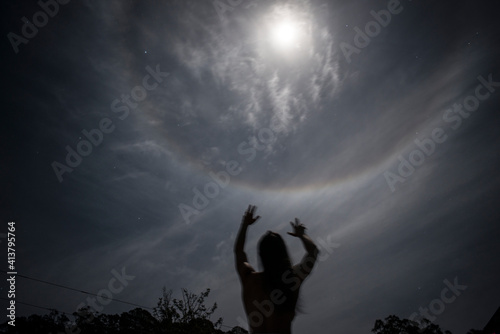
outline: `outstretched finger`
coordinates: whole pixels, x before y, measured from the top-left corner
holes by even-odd
[[[253,216],[254,212],[255,212],[256,206],[251,205],[250,204],[245,212],[245,215],[249,215]]]

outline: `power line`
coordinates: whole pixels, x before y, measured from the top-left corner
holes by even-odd
[[[17,277],[19,277],[50,285],[57,287],[66,289],[94,296],[99,296],[97,294],[91,293],[86,291],[73,288],[58,284],[31,277],[20,274],[16,274]],[[49,308],[28,303],[16,300],[16,304],[17,303],[42,309],[51,311],[55,310],[62,314],[69,315],[73,316],[74,315],[63,311],[60,311],[54,308]],[[154,310],[154,308],[152,308],[121,300],[107,297],[108,296],[100,296],[98,297],[110,299],[122,303],[139,307],[147,309]],[[221,326],[229,328],[234,328],[234,326],[229,326],[221,323]],[[11,300],[3,297],[0,297],[0,299],[5,300]],[[0,269],[0,272],[7,273],[7,271]]]
[[[57,309],[40,306],[24,302],[20,301],[18,301],[17,299],[15,300],[16,304],[20,304],[29,306],[46,310],[53,311],[55,310],[56,311],[63,314],[73,316],[73,315],[67,312],[57,310]],[[11,299],[0,297],[0,299],[10,301]]]
[[[29,303],[23,302],[16,299],[16,303],[33,307],[50,311],[56,311],[59,313],[64,314],[69,316],[73,316],[75,315],[64,311],[61,311],[55,308],[50,308],[42,306],[36,305]],[[231,329],[235,327],[236,326],[230,326],[223,324],[220,325],[223,327],[229,328]],[[12,299],[9,299],[4,297],[0,297],[1,300],[6,300],[8,301]]]
[[[35,281],[54,286],[86,294],[102,298],[110,299],[114,301],[130,305],[147,309],[152,310],[154,310],[154,308],[148,307],[141,305],[121,300],[111,297],[112,298],[105,296],[99,296],[96,294],[82,290],[77,289],[58,284],[31,277],[19,274],[16,274],[17,277],[19,277]],[[8,272],[0,269],[1,272],[7,273]]]

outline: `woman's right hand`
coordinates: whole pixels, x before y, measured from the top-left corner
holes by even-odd
[[[301,224],[299,219],[297,218],[295,218],[295,224],[292,222],[290,222],[291,225],[293,229],[293,232],[288,232],[288,234],[298,238],[302,237],[305,233],[306,227],[305,228],[304,224]]]

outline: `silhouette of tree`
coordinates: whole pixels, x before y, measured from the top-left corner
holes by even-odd
[[[248,334],[248,331],[239,326],[235,326],[229,331],[225,333],[227,334]]]
[[[65,323],[69,320],[66,315],[62,314],[55,310],[52,310],[49,314],[41,316],[34,314],[27,317],[20,317],[16,318],[16,327],[11,326],[4,323],[0,328],[3,329],[8,328],[6,333],[23,333],[44,334],[52,332],[57,333],[60,331],[64,333]]]
[[[16,326],[11,326],[6,322],[0,325],[0,333],[15,334],[65,334],[69,333],[88,334],[190,334],[194,333],[201,334],[225,334],[221,329],[222,317],[213,323],[210,319],[217,308],[216,302],[210,307],[205,306],[205,300],[210,292],[210,288],[198,295],[182,288],[182,299],[172,298],[172,291],[163,288],[163,292],[152,314],[148,311],[141,308],[136,308],[118,315],[101,314],[93,311],[90,307],[84,307],[73,313],[74,320],[70,321],[68,317],[56,311],[52,311],[46,315],[31,315],[27,317],[16,317]],[[234,327],[227,334],[247,334],[247,331],[239,327]]]
[[[156,327],[158,322],[149,312],[140,308],[136,308],[128,312],[122,313],[119,319],[119,334],[133,334],[146,332],[150,331]]]
[[[182,289],[182,299],[178,299],[172,298],[172,291],[163,288],[163,294],[153,312],[154,315],[163,328],[181,331],[190,328],[201,330],[199,333],[223,333],[220,329],[222,322],[222,318],[220,318],[214,323],[210,322],[210,318],[217,308],[216,302],[209,309],[205,305],[205,298],[207,298],[211,290],[206,288],[206,292],[201,292],[199,296],[193,293],[188,292],[186,289]]]
[[[372,332],[376,334],[453,334],[449,331],[444,331],[437,325],[432,323],[427,319],[423,318],[421,322],[417,322],[407,319],[401,319],[395,315],[391,315],[382,320],[376,320]]]
[[[179,315],[173,303],[172,290],[165,291],[167,290],[164,286],[162,292],[162,297],[160,297],[156,307],[154,308],[153,315],[160,321],[162,325],[170,326],[179,319]]]

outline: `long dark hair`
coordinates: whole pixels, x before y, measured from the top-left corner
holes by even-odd
[[[298,295],[292,288],[293,284],[285,283],[284,279],[285,273],[288,278],[295,276],[295,275],[292,269],[292,265],[284,240],[279,234],[269,231],[259,240],[259,254],[263,268],[266,289],[269,294],[276,289],[280,290],[285,298],[286,298],[284,302],[278,305],[275,305],[277,311],[286,312],[295,311],[297,303]],[[290,282],[289,278],[286,282]]]

